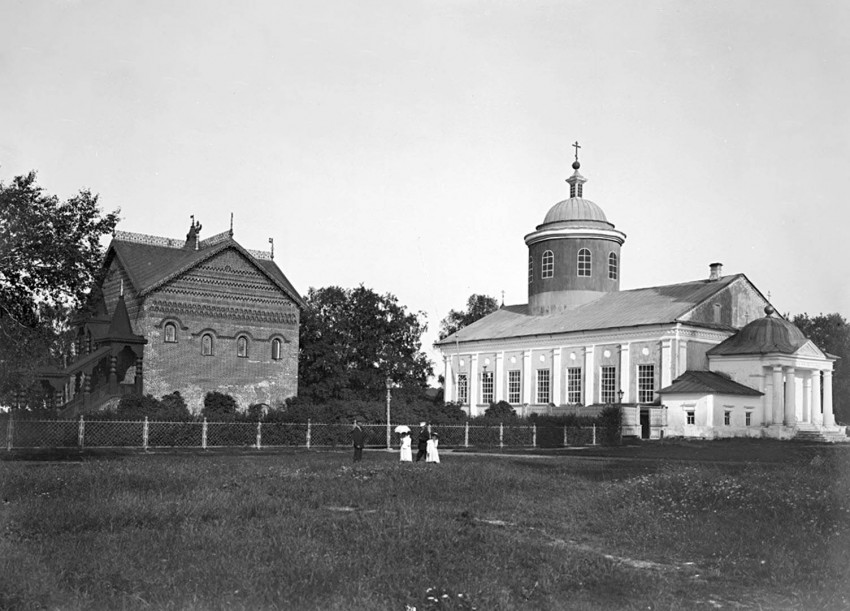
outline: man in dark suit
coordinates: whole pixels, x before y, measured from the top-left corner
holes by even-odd
[[[352,438],[354,449],[353,461],[358,463],[362,458],[362,453],[365,441],[365,434],[355,419],[352,431]]]
[[[420,422],[420,428],[418,436],[418,452],[415,460],[418,462],[427,455],[427,443],[430,438],[429,428],[426,422]]]

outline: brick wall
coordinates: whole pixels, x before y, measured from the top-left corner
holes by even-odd
[[[144,392],[160,397],[176,390],[180,391],[193,413],[200,412],[206,392],[216,391],[233,396],[242,410],[252,403],[274,404],[297,394],[299,311],[294,301],[265,276],[256,266],[236,249],[228,249],[137,301],[133,299],[131,318],[135,332],[144,335],[148,341],[144,354]],[[121,277],[125,278],[125,298],[129,295],[126,276],[120,268],[104,286],[107,303],[113,309]],[[209,333],[213,341],[213,355],[202,355],[202,336]],[[169,322],[177,328],[176,343],[165,343],[165,326]],[[248,357],[237,356],[237,339],[244,335],[248,343]],[[281,359],[272,359],[272,343],[275,338],[281,339]]]

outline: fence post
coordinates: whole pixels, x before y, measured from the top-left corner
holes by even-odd
[[[143,427],[143,448],[146,452],[148,448],[149,438],[149,425],[148,418],[149,417],[145,416]]]
[[[310,450],[311,440],[311,419],[308,418],[307,424],[306,439],[306,448]]]
[[[468,420],[465,424],[465,435],[464,444],[465,448],[469,448],[469,423]]]
[[[10,409],[9,413],[9,417],[7,425],[7,451],[11,451],[13,447],[13,436],[14,432],[13,417],[13,413]]]
[[[532,445],[535,449],[537,446],[537,436],[536,423],[532,423]]]
[[[80,415],[78,430],[78,445],[81,449],[84,448],[85,432],[85,424],[83,415]]]
[[[499,429],[499,437],[500,449],[504,447],[503,438],[503,423],[500,422]]]
[[[262,421],[258,420],[257,425],[256,443],[256,447],[259,451],[261,449],[262,437],[261,429]]]
[[[207,449],[207,421],[206,417],[203,418],[202,429],[202,449]]]
[[[563,427],[563,446],[566,447],[568,446],[567,427],[565,424]]]
[[[597,445],[596,425],[594,423],[592,433],[593,433],[592,438],[592,445]]]

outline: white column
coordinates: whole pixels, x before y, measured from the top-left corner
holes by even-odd
[[[550,398],[551,402],[557,406],[562,404],[565,402],[562,396],[561,385],[561,381],[563,376],[562,363],[562,348],[556,348],[553,350],[552,361],[552,394]]]
[[[770,417],[765,424],[782,423],[782,366],[773,366],[772,371],[772,401]]]
[[[812,400],[811,405],[812,423],[819,426],[823,425],[823,420],[821,404],[821,374],[820,370],[814,370],[812,378]]]
[[[453,362],[452,357],[444,356],[444,402],[456,401],[457,397],[452,396],[455,390],[454,385],[454,377],[455,373],[453,367]]]
[[[793,428],[796,424],[796,373],[794,367],[787,367],[785,373],[785,398],[784,421],[785,426]]]
[[[823,425],[827,427],[831,427],[835,426],[832,399],[832,370],[827,370],[823,372]]]
[[[504,352],[500,352],[495,355],[494,386],[494,400],[497,402],[501,401],[505,399],[505,379],[504,356]]]
[[[811,395],[813,371],[807,371],[803,378],[803,387],[802,414],[801,421],[807,423],[811,423]]]
[[[474,354],[469,357],[469,371],[468,375],[469,383],[469,393],[470,415],[479,415],[475,408],[480,403],[479,388],[478,354]]]
[[[618,390],[622,390],[624,394],[623,393],[622,403],[627,403],[632,401],[631,397],[630,380],[631,367],[630,356],[630,344],[626,343],[620,345],[620,361],[619,365],[620,373],[620,382]]]
[[[661,387],[664,388],[668,386],[672,383],[672,339],[661,339]]]
[[[522,384],[523,404],[531,404],[531,400],[532,382],[531,377],[532,373],[531,364],[531,350],[525,350],[522,355],[523,363],[523,377]]]
[[[584,405],[586,406],[594,403],[595,390],[595,369],[594,346],[589,346],[585,348],[584,373],[585,382],[584,395]]]
[[[706,427],[714,427],[714,414],[715,410],[714,397],[713,393],[706,396]]]

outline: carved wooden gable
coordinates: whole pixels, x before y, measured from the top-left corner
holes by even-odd
[[[153,291],[146,299],[151,311],[176,315],[189,313],[214,318],[223,318],[293,325],[297,324],[298,318],[297,306],[294,300],[254,261],[234,247],[226,249],[200,262]]]

